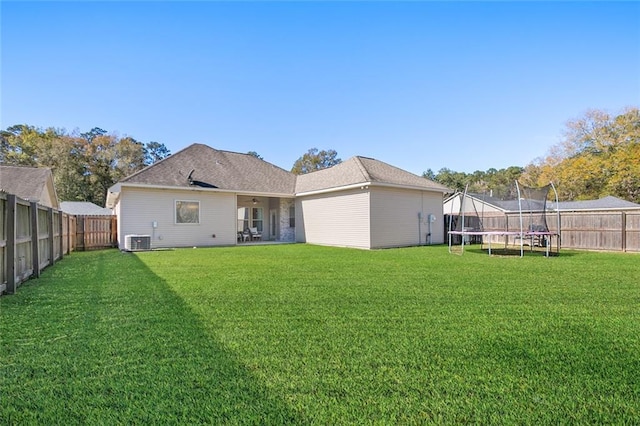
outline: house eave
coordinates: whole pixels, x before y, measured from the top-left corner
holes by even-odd
[[[343,191],[353,189],[367,189],[373,183],[369,182],[361,182],[363,183],[352,184],[343,186],[313,190],[309,191],[299,192],[295,194],[296,197],[300,197],[307,196]]]
[[[436,192],[444,194],[450,193],[450,189],[437,188],[427,187],[421,186],[407,185],[388,183],[376,182],[372,182],[371,186],[381,187],[385,187],[401,189],[417,190],[421,191]]]
[[[108,190],[106,206],[108,208],[113,208],[119,199],[119,195],[123,188],[139,188],[148,189],[171,190],[194,191],[216,193],[226,193],[238,195],[245,195],[282,198],[293,198],[295,194],[287,193],[251,191],[214,188],[190,187],[164,185],[144,184],[120,182],[114,185]]]
[[[329,193],[354,189],[367,189],[370,187],[382,187],[398,189],[404,189],[435,192],[445,194],[449,191],[438,188],[431,188],[420,186],[405,185],[399,184],[377,182],[367,181],[369,182],[364,182],[347,185],[336,187],[319,189],[310,191],[300,192],[295,194],[296,197],[307,196]]]

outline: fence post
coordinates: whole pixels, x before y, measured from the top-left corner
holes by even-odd
[[[72,234],[72,219],[71,215],[67,214],[66,216],[67,224],[67,254],[71,254],[73,246],[72,237],[72,235],[75,240],[75,229],[74,229]]]
[[[59,248],[59,259],[62,260],[64,256],[64,239],[63,232],[64,234],[63,217],[63,213],[60,209],[58,212],[58,220],[57,227],[58,225],[59,244],[58,242]]]
[[[69,228],[68,233],[69,231],[70,246],[69,251],[77,251],[77,216],[73,215],[74,216],[70,215],[68,216],[69,224]]]
[[[627,251],[626,242],[627,227],[626,212],[622,211],[621,214],[621,247],[622,251],[625,252]]]
[[[68,214],[65,214],[67,225],[67,232],[66,236],[67,240],[67,250],[66,254],[70,254],[72,252],[73,244],[74,246],[74,241],[72,241],[72,238],[75,239],[75,230],[74,228],[72,233],[72,216]]]
[[[83,249],[87,251],[88,241],[88,235],[87,228],[91,228],[90,227],[90,221],[88,217],[84,217],[83,220]]]
[[[113,216],[111,219],[110,228],[111,226],[111,236],[112,246],[114,247],[118,247],[119,245],[117,235],[117,216]]]
[[[31,235],[32,255],[32,262],[33,276],[37,278],[40,277],[39,235],[38,212],[38,204],[35,202],[30,202]]]
[[[53,208],[47,208],[47,220],[49,224],[48,229],[49,227],[48,243],[50,255],[49,261],[48,265],[52,265],[55,263],[54,248],[55,244],[54,243],[54,223]]]
[[[79,250],[83,250],[85,249],[84,244],[84,230],[85,226],[84,219],[82,216],[76,216],[76,248]]]
[[[77,216],[73,216],[70,220],[71,220],[72,228],[71,234],[72,236],[72,247],[73,251],[76,251],[77,249]]]
[[[15,265],[16,257],[16,238],[17,202],[15,194],[7,194],[7,223],[6,235],[7,267],[7,293],[12,294],[16,293],[16,269]]]

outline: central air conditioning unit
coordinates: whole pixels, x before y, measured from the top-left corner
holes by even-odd
[[[151,236],[147,235],[125,235],[125,251],[134,251],[151,250]]]

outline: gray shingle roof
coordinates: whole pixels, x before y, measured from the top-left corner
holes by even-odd
[[[122,180],[123,183],[134,183],[178,187],[193,187],[216,188],[235,191],[293,194],[295,183],[295,175],[261,159],[251,155],[218,150],[202,144],[192,144],[186,148]],[[191,184],[188,178],[191,177]]]
[[[0,165],[0,190],[13,194],[23,199],[33,201],[41,201],[47,188],[47,180],[52,178],[51,170],[47,168],[38,168],[14,166],[4,165]]]
[[[613,196],[608,196],[595,200],[571,201],[562,201],[557,204],[560,211],[569,211],[610,210],[640,209],[640,204],[633,203]],[[481,194],[475,194],[469,193],[468,195],[482,202],[508,212],[519,212],[519,207],[518,200],[503,200],[495,197],[485,196]],[[537,210],[542,209],[542,203],[538,201],[523,200],[522,206],[523,210]],[[556,202],[547,201],[546,206],[547,209],[555,210],[556,206]]]
[[[68,214],[75,215],[112,215],[113,211],[110,209],[101,207],[93,203],[89,202],[84,202],[64,201],[60,203],[60,209],[64,212]]]
[[[413,187],[442,192],[449,192],[450,190],[442,185],[375,159],[365,157],[355,156],[333,167],[298,176],[296,184],[296,193],[302,193],[335,188],[368,182]]]
[[[504,200],[496,197],[488,196],[481,194],[469,193],[468,195],[480,201],[485,203],[485,205],[490,205],[507,212],[518,212],[522,206],[523,211],[536,211],[541,210],[544,206],[543,200],[532,200],[523,198],[519,204],[518,199],[508,199]],[[547,207],[550,205],[547,201]]]
[[[576,210],[600,210],[609,209],[613,210],[626,209],[640,209],[640,204],[633,203],[613,196],[607,196],[600,199],[594,200],[559,202],[558,205],[559,209],[567,211]],[[551,207],[555,208],[555,203],[548,203]]]
[[[127,183],[190,188],[196,187],[213,188],[244,192],[290,194],[329,189],[369,182],[421,188],[443,192],[450,191],[445,187],[437,183],[377,160],[365,157],[353,157],[346,161],[330,168],[303,175],[297,176],[274,165],[251,155],[218,150],[202,144],[193,144],[188,147],[122,180],[121,183]]]

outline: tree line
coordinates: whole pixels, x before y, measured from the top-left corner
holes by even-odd
[[[600,198],[611,195],[640,204],[640,110],[636,107],[629,107],[614,116],[602,110],[589,110],[581,117],[568,121],[560,143],[553,146],[544,157],[536,159],[524,167],[517,166],[466,173],[443,168],[436,173],[429,169],[423,173],[423,177],[436,181],[453,190],[462,191],[468,185],[471,192],[492,194],[499,197],[513,197],[513,181],[518,180],[526,186],[540,187],[553,181],[562,201]],[[71,133],[53,128],[41,129],[26,125],[17,125],[0,132],[0,163],[17,165],[51,167],[59,199],[67,201],[90,201],[104,206],[107,189],[123,178],[171,154],[165,145],[157,142],[142,143],[129,136],[121,137],[96,127],[85,133]],[[291,171],[296,174],[303,174],[333,166],[342,162],[335,149],[321,150],[312,147],[294,163]],[[248,154],[263,158],[256,152],[251,150]]]
[[[630,107],[617,114],[612,114],[596,109],[587,111],[583,116],[567,122],[560,142],[550,148],[546,155],[533,161],[524,167],[514,166],[498,170],[476,171],[472,173],[456,172],[445,167],[436,173],[429,169],[423,173],[424,177],[434,180],[452,189],[462,191],[468,183],[469,191],[479,193],[493,192],[494,196],[513,196],[513,183],[517,178],[522,184],[533,187],[540,187],[553,182],[562,201],[597,199],[609,195],[640,204],[640,110],[636,107]]]
[[[11,126],[0,132],[0,164],[51,168],[58,199],[66,201],[88,201],[104,207],[108,188],[123,178],[138,171],[147,166],[170,155],[169,149],[163,144],[155,141],[143,143],[129,136],[121,137],[96,127],[87,132],[80,133],[76,132],[70,133],[62,129],[49,128],[43,129],[24,124]]]

